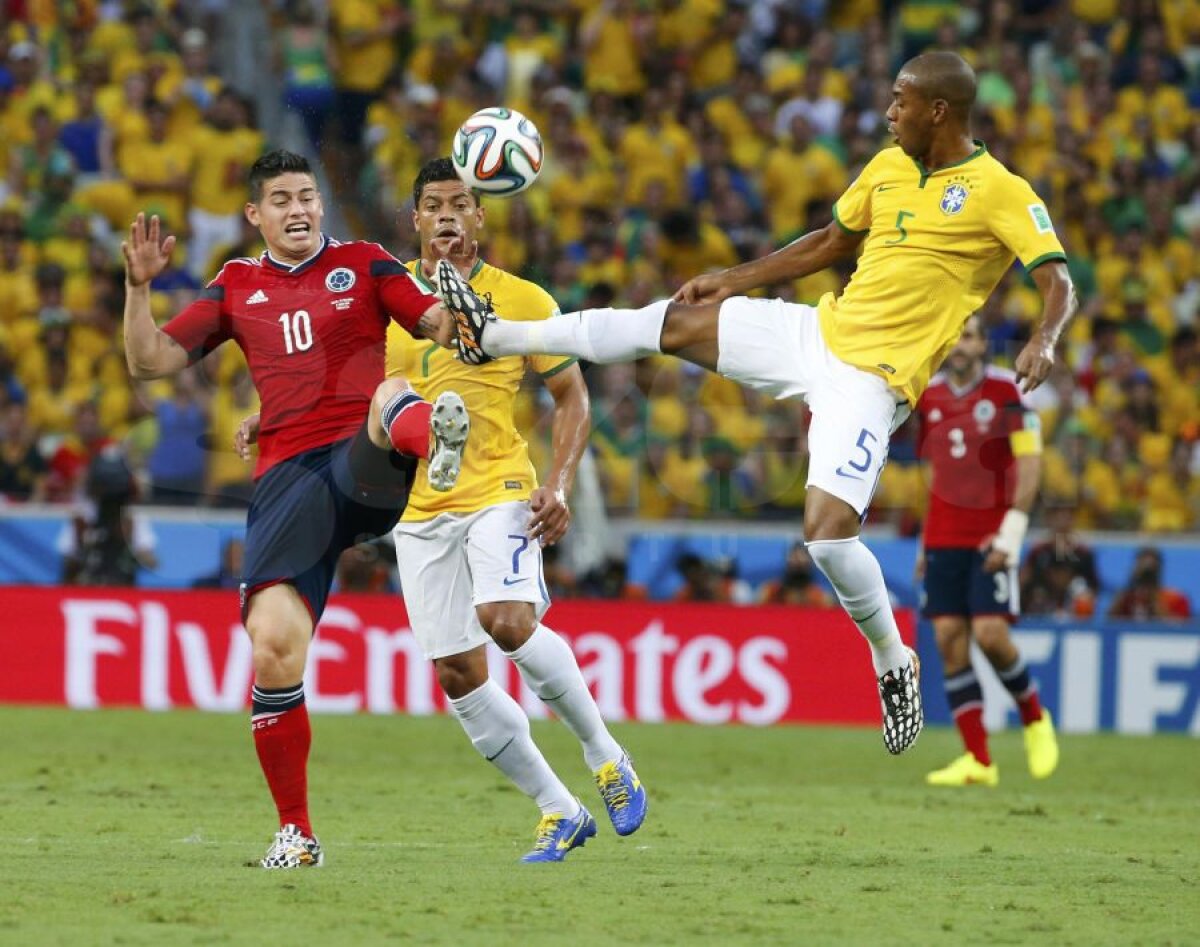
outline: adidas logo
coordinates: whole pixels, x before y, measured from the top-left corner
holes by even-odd
[[[268,302],[268,297],[261,289],[257,289],[246,301],[246,305]]]

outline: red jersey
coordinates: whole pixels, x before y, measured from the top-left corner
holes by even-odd
[[[365,420],[374,391],[385,378],[385,340],[389,317],[411,332],[421,315],[439,301],[424,291],[402,264],[377,244],[358,241],[343,243],[324,237],[316,255],[294,266],[280,264],[266,252],[260,258],[228,261],[198,299],[163,326],[163,331],[186,349],[192,362],[232,338],[245,354],[261,402],[260,451],[255,478],[284,459],[354,434]]]
[[[1012,502],[1016,483],[1016,467],[1010,440],[1012,433],[1037,426],[1037,416],[1024,407],[1014,373],[988,365],[981,380],[966,390],[957,390],[943,373],[935,376],[917,404],[919,422],[918,449],[931,474],[931,498],[925,526],[924,544],[926,548],[977,548],[984,539],[995,533]]]

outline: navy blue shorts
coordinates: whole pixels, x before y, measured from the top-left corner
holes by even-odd
[[[976,549],[960,548],[939,548],[926,550],[922,606],[922,614],[930,618],[941,616],[977,616],[994,615],[1015,619],[1019,613],[1019,588],[1015,568],[992,573],[983,570],[985,555]]]
[[[341,553],[352,546],[389,533],[403,511],[418,461],[370,446],[364,429],[358,435],[298,454],[273,466],[256,483],[248,512],[243,580],[241,588],[242,617],[245,622],[250,597],[261,589],[285,582],[294,586],[310,610],[315,625],[323,612]]]

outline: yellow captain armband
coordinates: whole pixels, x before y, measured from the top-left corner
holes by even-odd
[[[1012,452],[1014,456],[1020,456],[1041,455],[1043,448],[1040,420],[1036,414],[1029,412],[1025,414],[1025,426],[1020,430],[1012,432],[1009,439]]]

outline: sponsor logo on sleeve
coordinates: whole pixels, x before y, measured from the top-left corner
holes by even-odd
[[[1028,210],[1038,233],[1048,233],[1054,230],[1051,220],[1047,211],[1042,203],[1028,205]]]

